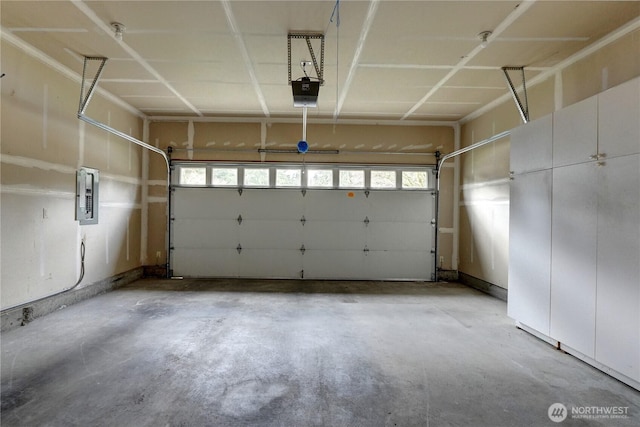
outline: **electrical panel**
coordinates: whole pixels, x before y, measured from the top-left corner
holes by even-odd
[[[83,167],[78,170],[76,175],[77,181],[76,204],[76,219],[81,225],[98,224],[99,190],[99,171],[95,169]]]

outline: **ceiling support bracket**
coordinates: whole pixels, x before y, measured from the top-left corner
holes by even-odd
[[[306,42],[320,85],[324,85],[324,49],[325,39],[324,34],[318,33],[288,33],[288,84],[291,85],[292,79],[291,45],[292,39],[302,39]],[[315,39],[319,39],[321,44],[320,49],[320,63],[318,63],[311,40]]]
[[[104,57],[85,57],[84,60],[82,79],[81,85],[80,101],[78,114],[84,114],[89,103],[95,91],[96,84],[100,78],[105,65],[108,58]],[[100,61],[98,68],[85,97],[84,91],[87,78],[87,68],[89,61]]]
[[[502,69],[508,84],[510,92],[516,104],[519,113],[522,119],[523,123],[528,123],[530,119],[529,116],[529,110],[527,94],[526,83],[525,75],[523,66],[518,67],[510,66],[506,66],[501,68]],[[517,91],[509,74],[509,71],[520,71],[521,74],[522,90],[523,99],[521,99]]]

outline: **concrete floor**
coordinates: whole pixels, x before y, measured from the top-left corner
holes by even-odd
[[[595,369],[516,328],[506,314],[506,303],[458,284],[425,284],[421,283],[141,280],[125,287],[60,310],[2,335],[1,364],[1,426],[457,426],[640,425],[640,393]],[[628,418],[591,420],[569,418],[561,424],[552,423],[546,411],[556,401],[569,407],[596,406],[628,407]]]

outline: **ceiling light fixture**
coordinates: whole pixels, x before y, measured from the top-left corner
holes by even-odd
[[[110,24],[114,31],[114,35],[117,41],[122,41],[123,37],[123,34],[126,28],[122,23],[117,22],[113,22]]]
[[[493,31],[485,30],[487,31],[483,31],[478,34],[478,38],[480,39],[482,48],[486,48],[488,44],[488,38],[491,36],[492,32]]]

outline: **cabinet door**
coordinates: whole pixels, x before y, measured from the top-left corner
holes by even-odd
[[[551,290],[550,336],[556,340],[592,358],[595,352],[596,267],[597,223],[597,184],[598,168],[595,162],[590,162],[553,169],[552,201]]]
[[[595,96],[567,107],[554,113],[553,130],[553,166],[556,167],[586,162],[592,160],[597,153],[598,121],[598,110],[597,97]]]
[[[640,154],[608,159],[600,172],[598,211],[597,286],[596,329],[596,360],[635,380],[640,382]]]
[[[549,336],[551,224],[551,170],[544,170],[515,176],[511,182],[510,207],[509,284],[508,315],[518,321]]]
[[[548,115],[514,129],[511,134],[510,161],[510,170],[515,174],[520,174],[528,172],[546,169],[550,169],[552,165],[552,115]]]
[[[598,150],[607,158],[623,155],[640,153],[640,77],[605,91],[598,95],[599,111],[599,145]]]

